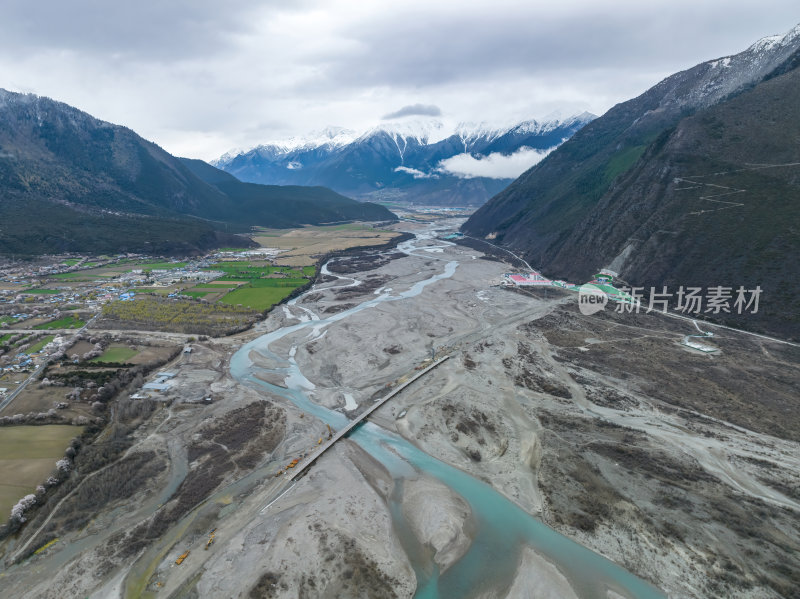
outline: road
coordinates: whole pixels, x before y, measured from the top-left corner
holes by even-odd
[[[49,362],[49,359],[45,359],[41,364],[37,365],[35,369],[31,372],[27,379],[20,384],[15,390],[4,398],[0,403],[0,413],[4,410],[31,382],[35,380]],[[53,330],[56,334],[69,333],[74,333],[73,338],[86,330],[92,322],[99,316],[95,315],[78,330],[73,329]],[[42,330],[32,330],[28,332],[40,333]],[[23,330],[15,330],[15,332],[26,332]]]

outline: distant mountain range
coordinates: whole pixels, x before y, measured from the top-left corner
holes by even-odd
[[[250,241],[230,234],[249,230],[250,226],[286,227],[344,221],[394,219],[394,215],[384,207],[352,200],[323,187],[281,187],[249,184],[200,161],[178,159],[124,127],[104,122],[68,105],[46,98],[0,90],[0,255],[26,255],[65,251],[106,252],[190,253],[221,245],[246,244]]]
[[[741,318],[722,312],[714,318],[800,338],[800,137],[800,25],[787,34],[762,39],[742,53],[704,63],[671,76],[638,97],[618,105],[587,126],[472,215],[462,231],[521,252],[530,263],[555,276],[584,282],[601,267],[610,267],[632,285],[668,287],[675,293],[680,286],[763,288],[759,313]]]
[[[231,151],[212,163],[244,181],[269,184],[323,185],[346,195],[364,200],[396,200],[429,205],[479,205],[506,186],[522,171],[562,143],[595,117],[587,112],[565,118],[553,117],[542,121],[530,120],[508,127],[494,128],[483,125],[462,124],[450,130],[438,119],[389,121],[362,134],[333,127],[307,137],[262,145],[246,151]]]

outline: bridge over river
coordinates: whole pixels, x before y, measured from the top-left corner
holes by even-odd
[[[394,389],[384,397],[365,410],[343,428],[339,430],[316,451],[304,459],[295,467],[289,481],[297,480],[303,473],[309,467],[338,441],[344,437],[374,412],[399,393],[414,382],[445,361],[451,356],[445,355],[414,375],[414,376]]]

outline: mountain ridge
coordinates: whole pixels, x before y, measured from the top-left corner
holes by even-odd
[[[460,156],[479,161],[493,154],[506,159],[518,152],[526,150],[550,151],[595,117],[588,112],[544,121],[530,120],[503,127],[493,127],[484,123],[474,124],[462,123],[450,128],[438,119],[405,119],[383,123],[362,133],[332,128],[305,138],[259,145],[245,152],[229,152],[211,163],[243,180],[257,183],[323,185],[360,199],[403,200],[418,203],[445,204],[455,203],[480,204],[513,180],[502,173],[496,176],[477,176],[466,170],[449,170],[448,160]]]
[[[230,232],[244,232],[252,225],[284,227],[348,220],[388,220],[395,217],[385,207],[357,202],[328,190],[251,186],[232,178],[209,183],[196,175],[188,164],[125,127],[102,121],[74,107],[49,98],[0,90],[0,224],[0,254],[24,255],[60,251],[148,251],[157,246],[161,252],[201,252],[215,245],[252,242],[231,236]]]
[[[795,282],[800,277],[790,258],[800,249],[790,229],[798,220],[798,175],[782,176],[780,169],[752,169],[748,163],[800,163],[796,148],[797,112],[792,102],[799,90],[800,26],[786,34],[760,40],[739,54],[703,63],[667,78],[638,97],[618,105],[587,126],[472,215],[462,228],[469,236],[493,238],[494,242],[522,253],[529,262],[555,276],[587,281],[600,268],[613,266],[625,280],[637,285],[745,285],[772,288],[774,304],[746,322],[722,315],[733,323],[791,335],[800,334],[800,290]],[[728,203],[728,198],[705,198],[707,189],[741,195],[742,199]],[[758,211],[759,204],[771,206],[768,215]],[[764,268],[769,254],[777,267]]]

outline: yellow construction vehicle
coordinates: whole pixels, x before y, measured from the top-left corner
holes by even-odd
[[[216,528],[210,532],[209,537],[209,538],[205,547],[206,550],[211,546],[214,541]]]
[[[331,428],[329,424],[326,424],[328,431],[328,440],[332,439],[333,434],[333,430]]]
[[[183,562],[190,553],[190,552],[191,551],[187,550],[177,558],[175,564],[178,565],[182,564]]]

